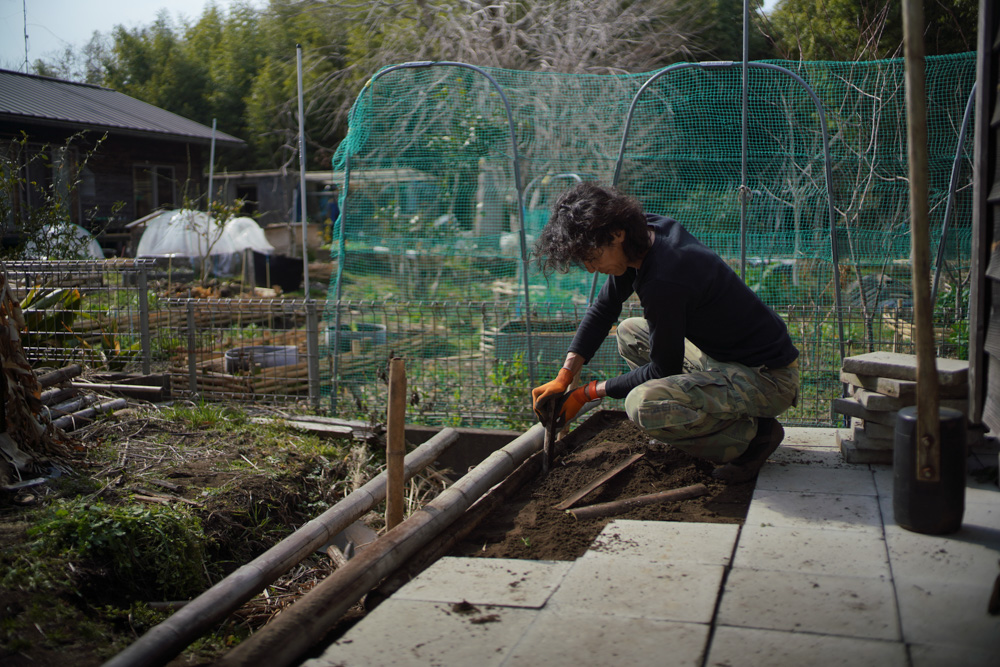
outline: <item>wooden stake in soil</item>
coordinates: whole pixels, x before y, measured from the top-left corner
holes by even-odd
[[[403,462],[405,454],[405,425],[406,391],[405,359],[401,358],[392,358],[390,362],[387,425],[387,490],[386,527],[390,530],[403,521],[404,509],[404,489]]]
[[[568,510],[576,519],[591,519],[620,514],[640,506],[669,501],[676,501],[688,499],[708,494],[708,488],[703,484],[699,483],[677,489],[673,489],[655,493]]]

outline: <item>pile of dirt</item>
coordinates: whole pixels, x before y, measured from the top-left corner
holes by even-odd
[[[589,418],[563,439],[567,452],[557,459],[547,475],[541,475],[522,487],[505,506],[489,515],[451,554],[457,556],[546,560],[572,560],[581,556],[608,522],[615,519],[718,523],[743,523],[755,486],[755,481],[734,485],[725,485],[711,477],[714,464],[693,457],[676,448],[654,440],[619,411],[601,411]],[[636,507],[616,516],[584,520],[554,506],[640,452],[644,455],[577,502],[574,507],[614,501],[701,483],[709,489],[706,495],[690,499]]]

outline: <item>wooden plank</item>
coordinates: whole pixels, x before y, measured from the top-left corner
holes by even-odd
[[[354,437],[355,432],[353,428],[346,426],[328,424],[306,421],[295,419],[285,419],[258,417],[255,417],[250,419],[252,423],[260,424],[281,425],[296,429],[334,437]]]
[[[641,452],[634,455],[613,469],[592,482],[554,506],[554,509],[562,511],[570,508],[598,487],[604,484],[638,460],[645,454]]]
[[[703,484],[699,483],[690,486],[624,499],[568,510],[577,519],[584,520],[620,514],[635,508],[651,504],[683,500],[706,495],[709,489]]]

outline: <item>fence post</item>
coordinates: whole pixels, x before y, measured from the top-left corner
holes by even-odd
[[[197,393],[197,385],[196,370],[197,372],[195,349],[195,328],[194,305],[193,301],[189,299],[187,303],[187,322],[188,354],[189,388],[193,395]]]
[[[140,322],[140,338],[142,354],[142,372],[148,376],[151,372],[151,342],[150,337],[149,314],[147,279],[147,269],[141,266],[139,269],[138,279]]]
[[[319,373],[319,321],[316,302],[312,299],[306,299],[306,333],[309,393],[310,401],[313,408],[318,408],[320,400]]]

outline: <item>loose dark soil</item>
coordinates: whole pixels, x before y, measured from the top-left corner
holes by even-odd
[[[744,521],[755,485],[755,481],[734,485],[722,484],[710,476],[715,464],[695,458],[672,446],[655,441],[619,411],[601,411],[586,420],[563,439],[566,452],[557,458],[548,474],[539,476],[520,489],[504,507],[488,516],[451,555],[544,560],[572,560],[581,556],[607,523],[613,519],[718,523],[740,523]],[[618,500],[702,483],[709,489],[709,494],[697,498],[638,507],[613,517],[579,520],[569,513],[552,507],[639,452],[645,453],[642,457],[576,503],[576,507]]]

